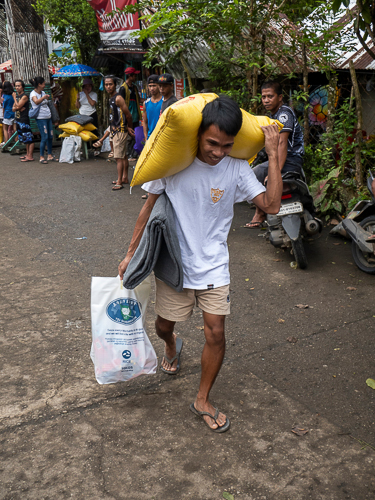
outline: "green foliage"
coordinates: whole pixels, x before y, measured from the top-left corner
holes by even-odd
[[[94,11],[86,0],[36,0],[35,6],[36,10],[50,24],[52,36],[54,41],[71,45],[77,53],[77,61],[89,65],[99,43],[99,35],[96,18]]]
[[[48,59],[48,63],[56,67],[59,63],[61,67],[76,63],[75,62],[75,60],[70,52],[72,50],[69,48],[63,48],[62,51],[62,56],[58,56],[53,52],[50,54]]]
[[[358,192],[355,180],[355,164],[354,151],[355,145],[354,136],[356,121],[354,105],[350,106],[350,101],[348,98],[335,113],[334,124],[332,132],[323,134],[318,144],[305,146],[305,153],[304,168],[315,204],[322,214],[337,212],[341,214],[351,209],[359,200],[369,198],[366,188]],[[375,140],[361,142],[361,160],[364,166],[364,170],[371,167],[375,156]]]

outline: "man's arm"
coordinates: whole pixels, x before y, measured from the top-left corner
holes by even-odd
[[[116,104],[120,109],[126,118],[127,122],[128,130],[130,134],[130,135],[134,136],[135,134],[133,128],[133,126],[132,117],[128,107],[126,104],[124,99],[119,95],[116,98]]]
[[[148,132],[148,122],[146,108],[145,103],[143,106],[143,126],[144,136],[145,140],[147,140]]]
[[[279,140],[278,151],[278,157],[280,172],[283,168],[287,157],[288,141],[288,140],[290,132],[285,132],[281,131]]]
[[[267,213],[274,214],[278,213],[280,208],[282,191],[282,184],[281,171],[279,167],[279,140],[280,136],[277,124],[272,124],[272,125],[261,127],[265,136],[265,148],[269,159],[267,188],[265,192],[261,193],[252,200],[260,209]]]
[[[128,266],[130,261],[134,254],[139,244],[145,228],[149,219],[151,213],[156,201],[160,195],[154,194],[149,193],[148,198],[146,202],[141,210],[136,223],[132,238],[129,246],[127,254],[124,260],[119,264],[118,269],[119,274],[122,281],[125,272]]]
[[[27,96],[23,96],[19,102],[17,103],[15,95],[15,92],[13,96],[14,98],[14,103],[12,109],[14,111],[22,110],[26,104],[28,100]]]

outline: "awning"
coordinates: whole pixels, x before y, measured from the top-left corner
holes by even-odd
[[[0,65],[0,73],[9,72],[13,71],[12,70],[12,60],[9,60],[1,64]],[[56,72],[56,68],[53,66],[52,65],[48,65],[48,70],[50,74],[55,74]]]
[[[1,64],[0,65],[0,73],[5,73],[3,72],[11,71],[12,69],[12,62],[13,61],[9,60]]]

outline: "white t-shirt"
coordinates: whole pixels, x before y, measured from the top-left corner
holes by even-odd
[[[89,104],[87,97],[87,96],[83,91],[79,93],[79,100],[80,104],[79,113],[82,115],[86,115],[90,116],[91,115],[96,111],[96,107]],[[97,94],[93,91],[89,93],[90,98],[95,101],[96,104],[97,100]]]
[[[37,118],[38,119],[47,119],[51,118],[51,113],[47,100],[44,100],[41,104]],[[38,105],[34,102],[32,98],[35,97],[38,99],[47,94],[43,90],[39,95],[34,89],[30,94],[30,101],[32,108],[36,108]]]
[[[177,174],[158,180],[146,183],[141,187],[146,191],[153,194],[160,194],[165,191],[170,200],[176,214],[176,230],[180,245],[184,275],[184,288],[195,289],[216,288],[230,283],[229,264],[229,255],[227,245],[227,239],[234,213],[233,205],[246,200],[250,201],[266,189],[258,180],[247,162],[227,156],[218,165],[210,166],[196,158],[191,165]]]

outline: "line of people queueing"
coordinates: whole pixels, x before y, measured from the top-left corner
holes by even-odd
[[[6,80],[2,85],[0,99],[3,111],[3,117],[2,121],[3,125],[4,141],[0,146],[2,147],[16,131],[17,133],[19,142],[25,145],[26,149],[26,155],[19,158],[23,162],[29,162],[34,161],[33,155],[34,147],[34,136],[31,128],[29,114],[30,106],[34,110],[36,122],[41,137],[40,148],[40,162],[46,164],[49,162],[58,162],[58,160],[52,153],[53,131],[53,125],[58,125],[59,117],[56,108],[49,95],[44,92],[46,83],[43,77],[37,77],[29,81],[35,87],[28,97],[25,91],[25,83],[21,80],[16,80],[14,86]],[[47,149],[47,158],[45,158],[45,149]]]

